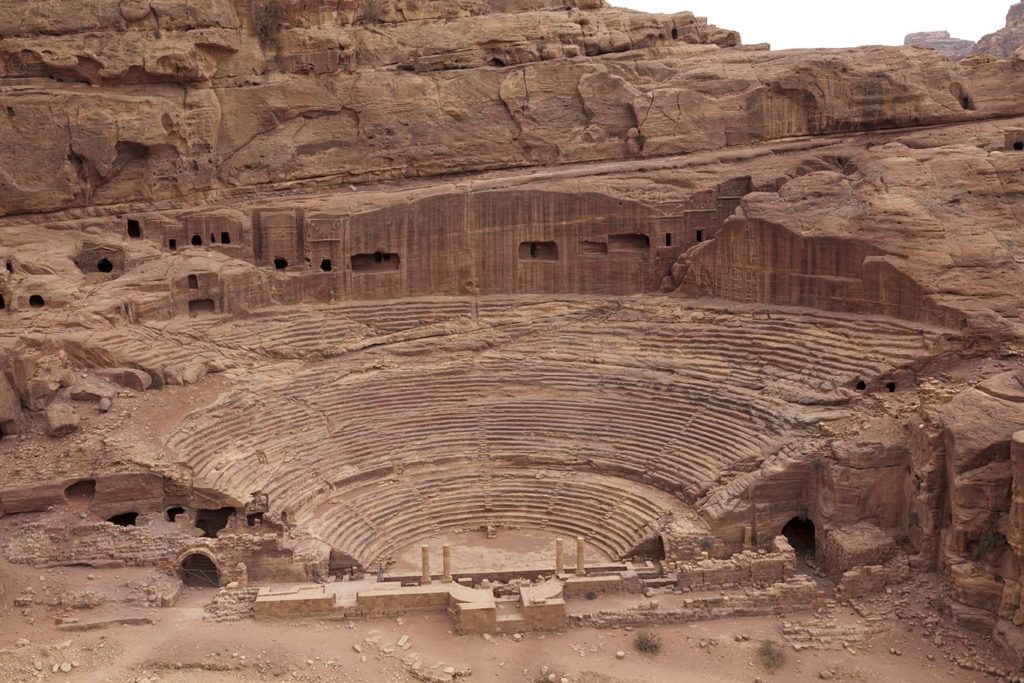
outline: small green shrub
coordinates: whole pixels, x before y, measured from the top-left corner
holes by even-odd
[[[634,646],[637,651],[648,654],[659,654],[661,647],[661,639],[657,634],[647,631],[642,631],[637,633],[634,639]]]
[[[647,139],[645,135],[641,132],[638,132],[636,139],[636,141],[641,150],[645,147]]]
[[[253,6],[253,27],[262,45],[268,45],[275,40],[281,29],[284,19],[284,12],[278,0],[261,0]]]
[[[783,665],[785,658],[785,653],[781,646],[774,641],[768,640],[763,640],[758,648],[758,656],[764,668],[770,671],[776,671]]]
[[[593,600],[597,599],[598,595],[596,592],[592,591],[588,591],[585,595],[586,600]]]
[[[704,72],[698,72],[690,75],[691,78],[695,80],[702,81],[718,80],[722,78],[714,73]]]
[[[699,543],[701,550],[705,551],[710,551],[714,545],[714,540],[711,536],[706,536],[701,539]]]
[[[940,595],[931,600],[931,606],[940,614],[947,617],[951,612],[951,608],[944,596]]]

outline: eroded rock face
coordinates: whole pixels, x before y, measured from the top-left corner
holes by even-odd
[[[1005,27],[996,32],[982,37],[975,46],[973,52],[980,55],[990,55],[1003,59],[1011,57],[1024,45],[1024,2],[1018,2],[1009,9]]]
[[[270,189],[287,182],[348,182],[690,152],[791,136],[975,119],[979,108],[1002,114],[1024,113],[1019,98],[999,97],[1022,78],[1008,65],[959,70],[931,52],[870,49],[772,54],[759,50],[725,49],[739,41],[687,13],[655,17],[614,9],[524,12],[368,26],[300,13],[281,28],[271,45],[244,29],[249,19],[215,6],[159,26],[125,26],[116,8],[48,25],[44,8],[11,10],[19,18],[0,30],[5,77],[28,80],[26,86],[0,96],[0,181],[6,214],[181,198],[201,191]],[[31,37],[33,22],[48,26],[45,37]],[[341,48],[323,51],[324,40]]]
[[[872,312],[960,327],[974,304],[987,300],[976,312],[984,318],[993,310],[1010,319],[1018,317],[1018,298],[1004,295],[996,281],[1016,281],[1022,276],[1006,247],[1015,243],[1015,220],[998,199],[1019,192],[1018,159],[1004,154],[995,159],[976,147],[917,150],[894,143],[844,160],[842,169],[812,172],[785,183],[779,191],[747,195],[737,213],[727,221],[716,239],[684,254],[673,270],[675,282],[685,294],[860,312]],[[947,175],[948,184],[938,191],[932,182],[936,175]],[[987,228],[979,232],[979,219]]]

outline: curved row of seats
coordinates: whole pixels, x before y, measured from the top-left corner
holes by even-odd
[[[471,466],[462,468],[434,468],[426,472],[405,473],[382,480],[355,483],[321,502],[305,529],[335,547],[340,547],[366,565],[385,560],[395,551],[433,535],[459,530],[478,530],[485,527],[542,529],[564,534],[570,539],[580,535],[608,557],[620,558],[628,553],[657,527],[658,520],[671,512],[683,513],[677,501],[656,490],[610,477],[564,472],[553,475],[550,471]]]
[[[754,403],[719,392],[713,384],[691,385],[681,378],[659,384],[648,378],[634,383],[618,369],[586,364],[575,367],[562,363],[519,370],[510,359],[499,358],[408,374],[404,369],[357,374],[352,381],[305,388],[286,386],[255,404],[246,396],[208,411],[211,428],[177,434],[170,444],[177,450],[191,452],[190,465],[211,486],[232,491],[266,490],[280,500],[305,500],[317,480],[332,482],[388,462],[410,467],[465,454],[502,461],[577,461],[580,468],[616,472],[630,478],[655,477],[664,488],[674,489],[714,480],[722,468],[734,460],[758,457],[780,434],[779,419]],[[261,450],[271,466],[301,452],[302,467],[293,471],[247,467],[234,469],[225,448],[239,454]]]
[[[427,299],[389,302],[385,307],[373,302],[362,302],[310,307],[305,309],[270,309],[240,320],[225,321],[214,319],[217,323],[204,330],[204,334],[219,345],[279,357],[307,357],[319,355],[332,355],[337,347],[349,345],[355,340],[390,334],[472,315],[474,305],[467,299]]]
[[[471,308],[462,299],[403,303],[394,321],[382,324],[388,335],[407,324],[401,339],[417,339],[411,354],[393,337],[369,337],[346,353],[357,315],[370,315],[370,304],[322,306],[309,310],[310,322],[290,311],[268,313],[259,321],[267,336],[251,340],[232,326],[197,324],[196,335],[230,350],[274,356],[270,349],[296,349],[295,357],[316,358],[301,369],[248,382],[244,390],[191,417],[166,442],[193,471],[197,482],[243,499],[257,488],[269,494],[272,506],[350,554],[358,546],[365,557],[377,557],[424,528],[391,528],[373,517],[378,509],[402,509],[363,493],[407,472],[437,467],[472,490],[481,469],[514,467],[530,473],[541,467],[581,473],[600,473],[647,484],[695,502],[733,463],[757,461],[801,433],[807,425],[840,413],[845,387],[926,356],[941,345],[944,332],[881,319],[856,320],[810,312],[732,313],[664,299],[481,300]],[[450,519],[470,522],[480,513],[456,495],[456,489],[438,485],[438,497],[452,495]],[[448,327],[435,325],[447,316],[468,318],[472,324],[457,326],[460,341],[477,334],[479,343],[455,346]],[[518,493],[506,497],[505,520],[517,519],[515,506],[535,508],[535,500]],[[320,525],[327,510],[345,509],[353,524]],[[630,537],[609,532],[608,548],[620,548]],[[581,514],[576,522],[589,529],[596,520]]]

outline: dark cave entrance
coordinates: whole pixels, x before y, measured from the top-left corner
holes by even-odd
[[[652,561],[663,561],[665,558],[665,548],[663,539],[660,534],[646,539],[634,547],[628,554],[628,556],[636,559]]]
[[[189,301],[189,313],[191,317],[196,317],[201,315],[212,314],[216,314],[216,305],[212,299],[198,299]]]
[[[810,519],[802,517],[795,517],[785,524],[781,533],[793,547],[797,554],[813,554],[816,548],[815,537],[815,525]]]
[[[205,537],[212,538],[216,538],[218,532],[226,527],[230,517],[235,514],[235,509],[230,507],[225,507],[217,509],[201,509],[197,511],[195,526],[203,531]]]
[[[139,513],[135,512],[126,512],[110,517],[107,521],[119,526],[136,526],[137,520]]]
[[[221,584],[219,570],[213,560],[204,554],[193,553],[186,556],[181,562],[181,577],[184,585],[195,587],[217,587]]]

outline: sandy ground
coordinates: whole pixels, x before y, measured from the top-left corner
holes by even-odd
[[[73,616],[83,622],[118,616],[150,616],[156,623],[71,633],[59,630],[54,618],[70,611],[49,605],[15,606],[13,600],[32,586],[38,595],[88,587],[100,591],[151,575],[152,569],[99,570],[86,568],[34,569],[2,564],[3,591],[0,612],[0,681],[72,680],[77,683],[283,681],[366,683],[415,681],[401,660],[415,652],[426,666],[438,664],[472,668],[472,675],[457,680],[529,682],[544,680],[543,670],[576,683],[660,682],[819,681],[823,671],[831,672],[831,680],[924,683],[936,680],[967,681],[994,680],[982,674],[963,670],[945,660],[944,652],[923,637],[913,620],[885,619],[882,632],[847,648],[835,642],[826,649],[796,651],[783,641],[782,622],[814,621],[812,613],[795,613],[779,617],[732,619],[653,628],[663,641],[660,655],[641,654],[632,646],[636,633],[622,629],[571,628],[559,633],[525,633],[519,641],[510,636],[455,636],[444,614],[416,614],[397,619],[356,622],[317,620],[205,622],[203,607],[213,596],[213,590],[186,589],[175,607],[148,610],[113,602],[97,608],[73,610]],[[766,671],[757,652],[762,639],[784,643],[785,661],[778,671]],[[851,607],[838,606],[831,617],[842,624],[864,624]],[[592,610],[598,603],[572,603],[569,608]],[[367,644],[366,638],[378,639],[391,653]],[[72,665],[69,673],[51,671],[62,663]],[[409,649],[397,645],[402,636],[409,636]],[[637,595],[616,601],[642,600]]]

